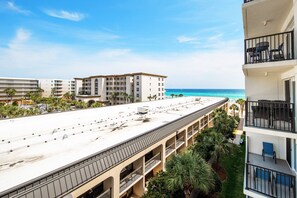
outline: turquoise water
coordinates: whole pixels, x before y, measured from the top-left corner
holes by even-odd
[[[185,96],[200,96],[219,97],[227,97],[230,99],[235,100],[239,98],[245,98],[245,90],[243,89],[166,89],[166,94],[164,94],[168,97],[171,97],[171,94],[182,94]]]

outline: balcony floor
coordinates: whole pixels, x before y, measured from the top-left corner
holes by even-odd
[[[294,173],[291,169],[287,161],[282,159],[277,159],[277,163],[275,165],[275,160],[270,157],[265,157],[265,161],[263,161],[263,159],[262,155],[255,154],[253,153],[249,153],[249,164],[250,164],[262,167],[287,174],[295,175],[294,174]]]

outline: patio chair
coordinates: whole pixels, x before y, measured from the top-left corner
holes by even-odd
[[[284,54],[283,50],[284,44],[285,43],[280,44],[278,48],[270,50],[270,59],[271,61],[284,60]]]
[[[291,192],[291,188],[295,187],[294,186],[294,182],[295,182],[292,176],[291,175],[287,175],[279,173],[276,173],[276,177],[273,176],[273,180],[275,185],[276,196],[278,196],[278,185],[281,191],[282,190],[287,190],[290,192],[283,192],[285,194],[290,196]],[[282,191],[281,193],[280,191],[280,196],[282,196]],[[294,193],[294,190],[292,190],[292,193]],[[294,197],[295,197],[295,195],[291,196]]]
[[[258,168],[254,169],[254,187],[256,190],[263,191],[263,190],[266,191],[265,193],[269,194],[269,190],[273,195],[273,192],[271,176],[272,175],[270,170],[260,168],[256,167]]]
[[[262,153],[263,161],[265,161],[265,156],[271,157],[275,160],[275,164],[277,163],[276,158],[276,153],[273,149],[273,145],[272,143],[264,142],[263,141],[263,146]]]
[[[274,107],[272,113],[273,111],[272,115],[273,125],[275,129],[276,129],[280,128],[284,130],[291,131],[294,129],[292,128],[294,123],[293,120],[293,115],[292,108],[291,110],[288,104],[287,106],[279,107]]]
[[[251,108],[253,112],[253,126],[260,125],[260,127],[268,128],[270,124],[269,120],[270,118],[270,107],[264,106],[252,106]],[[256,119],[261,119],[258,121],[256,120],[256,123],[255,120]],[[266,119],[266,123],[265,121]]]

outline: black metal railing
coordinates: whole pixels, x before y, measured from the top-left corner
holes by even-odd
[[[295,198],[296,196],[296,191],[295,176],[284,173],[266,168],[259,166],[246,163],[246,189],[249,190],[254,191],[258,193],[263,194],[269,197]]]
[[[276,101],[264,100],[260,100],[256,101],[246,101],[245,108],[246,109],[245,122],[246,126],[251,126],[260,128],[264,128],[277,130],[291,132],[295,133],[295,124],[294,120],[295,116],[294,114],[295,110],[294,103],[289,103],[284,101],[280,101],[274,100]]]
[[[244,3],[246,3],[254,1],[255,0],[244,0]]]
[[[262,63],[262,62],[277,61],[290,60],[294,58],[294,36],[293,31],[288,31],[290,32],[286,32],[258,37],[247,39],[245,39],[244,44],[245,52],[244,50],[245,64]]]

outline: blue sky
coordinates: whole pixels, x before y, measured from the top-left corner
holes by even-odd
[[[0,0],[0,17],[1,21],[0,38],[0,76],[15,77],[50,78],[70,78],[101,74],[114,74],[134,72],[146,72],[168,75],[167,88],[243,88],[244,84],[243,75],[241,68],[243,61],[243,36],[241,12],[242,0],[128,0],[90,1],[74,0],[70,1],[48,0],[16,0],[12,1]]]

